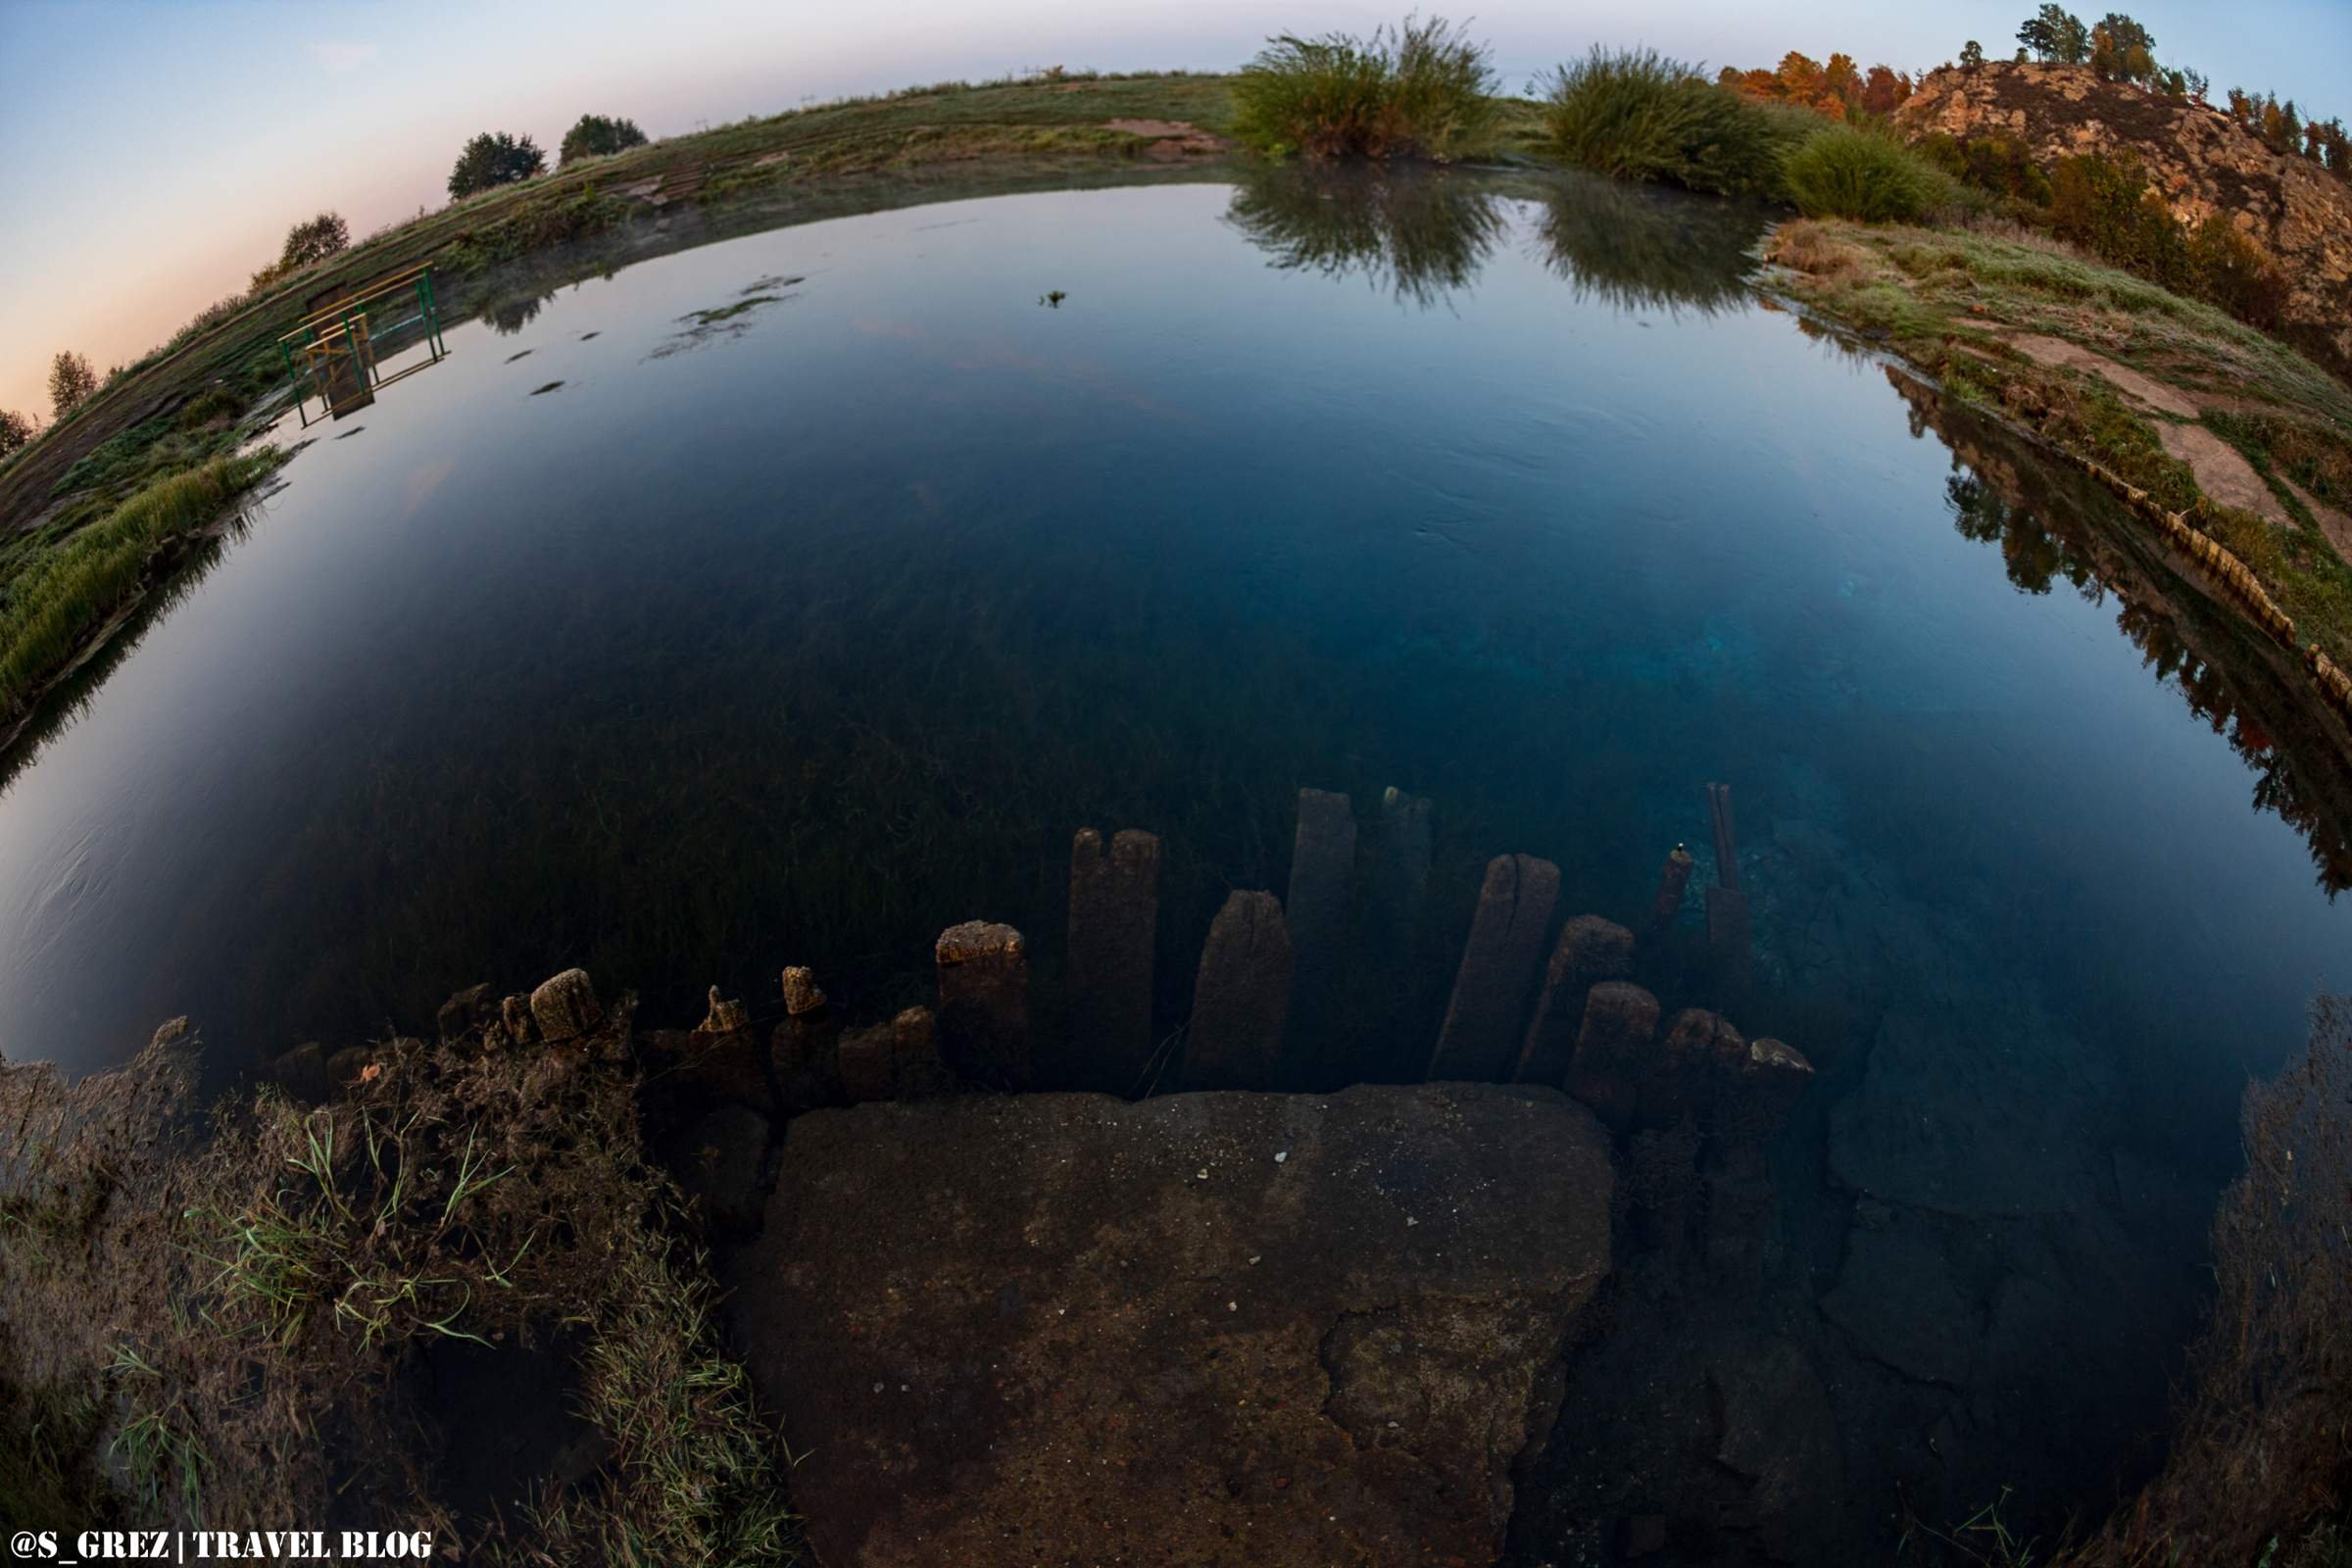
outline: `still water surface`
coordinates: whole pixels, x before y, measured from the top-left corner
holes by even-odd
[[[973,200],[796,227],[670,255],[447,336],[452,355],[303,449],[243,535],[15,776],[0,804],[0,1049],[85,1069],[122,1058],[164,1016],[187,1012],[239,1058],[428,1019],[443,994],[478,977],[516,987],[573,961],[686,1017],[707,983],[764,999],[782,962],[815,963],[839,999],[875,1010],[919,991],[931,934],[975,914],[1013,920],[1053,948],[1072,828],[1149,826],[1167,839],[1164,1011],[1181,1019],[1189,957],[1228,886],[1282,886],[1297,789],[1407,790],[1437,802],[1441,897],[1466,904],[1484,856],[1526,850],[1564,867],[1563,907],[1633,916],[1676,840],[1705,851],[1704,781],[1735,784],[1768,986],[1859,1037],[1905,992],[1955,1040],[2010,1025],[2018,1005],[2109,1064],[2168,1063],[2221,1151],[2235,1079],[2289,1050],[2314,988],[2343,977],[2346,925],[2293,829],[2251,804],[2248,765],[2144,662],[2096,594],[2026,594],[1955,521],[1953,458],[1872,363],[1827,346],[1741,288],[1754,215],[1567,185],[1491,187],[1431,184],[1185,184]]]

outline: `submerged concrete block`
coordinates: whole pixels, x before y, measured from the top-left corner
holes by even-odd
[[[938,1028],[943,1054],[951,1068],[974,1082],[994,1088],[1025,1089],[1035,1079],[1028,1014],[1026,948],[1021,933],[1005,924],[970,920],[943,931],[934,948],[939,990]]]
[[[1212,923],[1201,958],[1185,1055],[1185,1088],[1268,1089],[1278,1082],[1295,957],[1279,904],[1270,893],[1234,891]]]
[[[1603,981],[1621,980],[1631,975],[1635,938],[1625,927],[1596,915],[1583,915],[1570,919],[1564,926],[1545,970],[1543,987],[1521,1048],[1514,1076],[1516,1081],[1557,1086],[1563,1084],[1571,1066],[1590,990]]]
[[[1498,856],[1489,862],[1450,1003],[1427,1070],[1431,1080],[1498,1081],[1508,1076],[1522,1042],[1528,1004],[1558,891],[1559,871],[1554,863],[1527,855]]]
[[[1152,1041],[1153,969],[1160,845],[1155,835],[1135,829],[1116,832],[1106,849],[1101,834],[1091,827],[1079,830],[1073,842],[1069,897],[1067,965],[1067,1070],[1074,1086],[1114,1094],[1134,1094],[1149,1064]]]
[[[1607,980],[1592,987],[1586,999],[1576,1046],[1564,1087],[1617,1133],[1630,1129],[1638,1112],[1642,1086],[1654,1067],[1654,1042],[1661,1009],[1657,999],[1640,985]]]

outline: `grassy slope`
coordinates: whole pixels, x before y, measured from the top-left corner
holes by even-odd
[[[2240,509],[2216,508],[2207,528],[2253,569],[2307,643],[2316,640],[2339,664],[2352,657],[2352,573],[2301,502],[2273,477],[2283,472],[2338,510],[2352,507],[2352,389],[2277,340],[2218,312],[2033,237],[1831,222],[1789,222],[1776,235],[1771,258],[1785,265],[1788,291],[1830,318],[1860,328],[1940,378],[1949,391],[1997,412],[2148,491],[2172,511],[2188,511],[2201,497],[2192,470],[2164,451],[2153,416],[2090,371],[2036,363],[2005,340],[2016,330],[2065,339],[2170,386],[2206,411],[2200,422],[2241,450],[2273,485],[2296,525],[2283,529]]]

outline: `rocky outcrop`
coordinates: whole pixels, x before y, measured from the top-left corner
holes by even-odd
[[[1129,1103],[1090,1094],[994,1097],[814,1112],[791,1123],[763,1236],[735,1272],[734,1326],[756,1381],[802,1456],[793,1483],[817,1557],[834,1568],[922,1562],[1319,1565],[1493,1562],[1512,1509],[1515,1467],[1544,1444],[1560,1405],[1560,1354],[1573,1319],[1609,1268],[1612,1175],[1606,1134],[1560,1093],[1525,1086],[1359,1087],[1332,1097],[1197,1093]]]
[[[2219,212],[2279,260],[2290,283],[2286,321],[2325,336],[2342,360],[2352,360],[2352,187],[2304,157],[2278,153],[2215,108],[2101,80],[2085,67],[1996,63],[1972,70],[1949,68],[1931,73],[1894,116],[1899,129],[1914,139],[1939,131],[1963,140],[1996,134],[2016,139],[2041,165],[2088,152],[2136,158],[2177,217],[2192,225]]]

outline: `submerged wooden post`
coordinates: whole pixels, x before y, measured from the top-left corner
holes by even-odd
[[[1425,1069],[1422,1048],[1412,1032],[1426,1018],[1435,977],[1421,960],[1423,913],[1432,857],[1432,802],[1390,787],[1383,794],[1363,931],[1364,981],[1370,995],[1358,1010],[1389,1025],[1380,1037],[1350,1045],[1357,1057],[1345,1065],[1344,1079],[1411,1078]]]
[[[1706,1009],[1687,1008],[1677,1014],[1665,1030],[1654,1070],[1642,1086],[1639,1110],[1640,1121],[1648,1126],[1669,1126],[1687,1114],[1704,1123],[1712,1117],[1717,1090],[1743,1069],[1748,1054],[1747,1042],[1728,1020]]]
[[[1546,968],[1543,988],[1524,1039],[1513,1076],[1516,1081],[1557,1086],[1563,1085],[1572,1064],[1591,988],[1604,981],[1624,979],[1632,973],[1634,935],[1624,927],[1596,915],[1581,915],[1566,922]]]
[[[1123,829],[1114,835],[1106,853],[1102,834],[1089,826],[1074,836],[1069,890],[1067,967],[1067,1060],[1072,1086],[1116,1094],[1134,1093],[1151,1057],[1159,841],[1150,832]]]
[[[1295,957],[1280,906],[1270,893],[1234,891],[1214,920],[1201,956],[1186,1049],[1183,1080],[1186,1088],[1268,1089],[1278,1081]]]
[[[1449,1004],[1428,1066],[1429,1079],[1494,1081],[1507,1077],[1520,1045],[1528,1002],[1559,886],[1559,871],[1554,863],[1525,855],[1498,856],[1489,862]]]
[[[1708,941],[1726,985],[1735,995],[1747,988],[1751,966],[1751,943],[1747,897],[1740,888],[1731,795],[1729,784],[1710,783],[1707,788],[1717,863],[1717,885],[1707,890],[1706,910]]]
[[[1647,930],[1652,936],[1673,922],[1680,908],[1694,862],[1686,846],[1678,843],[1668,856],[1662,868],[1659,886],[1653,898]]]
[[[1291,1033],[1296,1067],[1317,1087],[1346,1075],[1343,1067],[1331,1059],[1348,952],[1348,900],[1358,833],[1348,796],[1305,787],[1299,791],[1288,894],[1283,909],[1295,956]]]
[[[1653,1045],[1661,1008],[1655,997],[1642,987],[1621,981],[1604,981],[1590,988],[1572,1060],[1563,1088],[1620,1134],[1631,1127],[1639,1110],[1642,1084],[1655,1067]]]
[[[1016,929],[1000,923],[968,921],[942,932],[935,949],[939,991],[938,1026],[942,1051],[951,1068],[987,1087],[1019,1089],[1028,1087],[1034,1077],[1028,1022],[1027,966],[1024,939]]]

